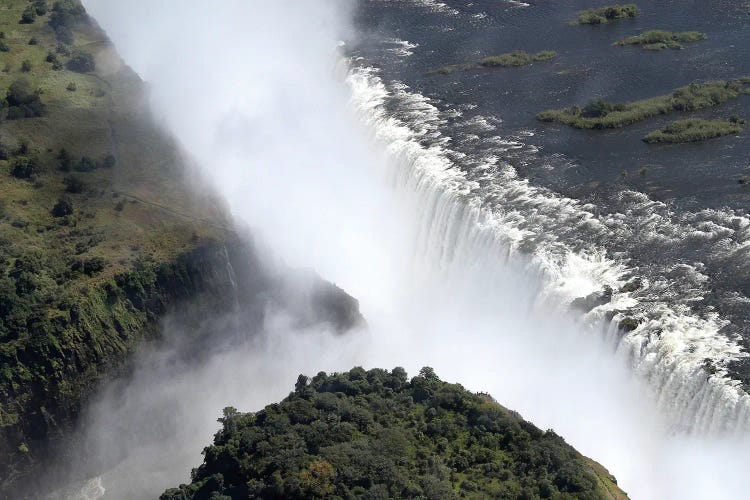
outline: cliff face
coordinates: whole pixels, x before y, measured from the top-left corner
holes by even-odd
[[[225,498],[304,499],[317,498],[425,498],[433,499],[488,498],[627,499],[612,476],[599,464],[581,455],[552,431],[542,431],[513,412],[505,409],[486,395],[470,393],[457,384],[444,383],[427,367],[409,381],[403,369],[385,370],[355,368],[346,373],[328,375],[321,373],[309,380],[301,374],[292,395],[256,413],[243,414],[226,407],[213,444],[204,450],[205,462],[193,471],[191,484],[168,490],[160,498],[166,500]]]
[[[145,340],[158,337],[161,319],[169,312],[181,317],[198,342],[207,332],[205,317],[244,308],[242,330],[250,334],[261,322],[264,304],[280,295],[274,278],[262,270],[251,245],[238,239],[218,200],[208,189],[194,190],[193,184],[208,185],[187,167],[175,143],[156,126],[145,103],[145,88],[138,76],[122,63],[103,32],[90,20],[77,0],[42,1],[6,0],[0,10],[0,210],[0,492],[20,483],[42,465],[51,448],[70,428],[86,399],[103,381],[127,370],[129,355]],[[332,321],[342,331],[359,319],[356,301],[318,278],[311,280],[309,321]]]

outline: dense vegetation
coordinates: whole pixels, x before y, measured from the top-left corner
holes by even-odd
[[[505,53],[500,55],[487,57],[483,59],[479,62],[480,65],[486,67],[494,67],[498,66],[503,67],[516,67],[528,65],[536,61],[545,61],[553,59],[557,54],[553,51],[544,51],[534,54],[530,54],[524,51],[512,51],[514,52]]]
[[[707,36],[703,33],[699,32],[681,32],[677,33],[663,30],[650,30],[638,35],[625,38],[615,42],[615,45],[623,46],[628,45],[640,45],[647,50],[684,49],[683,43],[689,43],[706,40]]]
[[[209,195],[192,195],[173,144],[159,131],[144,112],[143,88],[139,78],[123,65],[100,30],[92,24],[78,0],[41,1],[5,0],[0,11],[0,51],[3,65],[0,78],[0,497],[5,497],[4,488],[39,464],[51,435],[62,432],[76,413],[81,400],[105,373],[121,364],[140,339],[152,332],[175,287],[180,290],[191,290],[202,282],[197,276],[200,266],[184,259],[197,259],[195,249],[216,246],[216,253],[206,250],[206,261],[216,254],[220,270],[226,265],[221,249],[226,235],[221,217]],[[99,72],[98,61],[106,65],[106,71]]]
[[[695,118],[675,121],[660,129],[650,133],[643,140],[648,143],[675,143],[696,142],[727,135],[733,135],[742,131],[744,127],[744,120],[734,117],[729,120],[708,120]]]
[[[478,67],[483,67],[487,68],[494,67],[518,67],[530,65],[534,62],[548,61],[556,57],[557,53],[553,51],[542,51],[534,54],[523,51],[514,51],[506,53],[487,57],[481,60],[476,64],[469,64],[444,66],[433,71],[432,73],[445,74],[449,74],[460,69],[470,69]]]
[[[193,471],[191,484],[168,490],[161,496],[162,500],[225,498],[308,499],[382,499],[415,498],[446,500],[453,498],[568,499],[627,498],[604,468],[579,454],[552,430],[544,432],[483,394],[472,394],[458,385],[442,382],[429,367],[410,380],[403,369],[386,370],[354,368],[350,372],[331,375],[320,373],[310,380],[300,375],[292,395],[256,413],[243,414],[226,407],[214,444],[204,450],[205,462]]]
[[[611,102],[600,99],[591,100],[584,107],[574,106],[557,110],[548,110],[538,114],[537,119],[546,122],[558,122],[582,129],[598,129],[619,128],[656,116],[681,111],[692,111],[717,106],[748,92],[746,78],[732,81],[717,81],[691,84],[676,90],[671,94],[638,101],[623,103]]]
[[[613,5],[590,9],[579,12],[576,23],[583,25],[595,25],[604,24],[619,20],[633,18],[637,16],[640,12],[637,6],[633,4],[626,4],[622,5]]]

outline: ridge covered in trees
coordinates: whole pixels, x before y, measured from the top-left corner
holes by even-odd
[[[484,394],[473,394],[461,386],[441,381],[431,368],[424,368],[410,381],[402,368],[365,370],[358,367],[347,372],[328,375],[322,372],[311,379],[301,375],[289,397],[256,413],[239,413],[235,408],[226,408],[213,444],[204,450],[205,462],[192,472],[192,483],[165,491],[160,500],[251,498],[278,499],[361,499],[419,498],[444,500],[453,498],[564,499],[627,499],[612,477],[600,465],[581,455],[552,430],[544,432]]]

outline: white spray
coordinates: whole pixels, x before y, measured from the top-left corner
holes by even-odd
[[[632,374],[629,352],[616,351],[598,323],[583,324],[568,317],[533,259],[522,256],[487,229],[491,222],[470,195],[471,186],[453,170],[431,168],[446,161],[439,150],[421,148],[408,128],[384,115],[377,79],[367,72],[351,71],[344,84],[335,45],[347,31],[348,2],[277,0],[273,2],[226,0],[219,3],[139,0],[128,2],[89,0],[85,5],[111,36],[126,61],[151,85],[154,110],[229,202],[235,217],[250,224],[277,256],[290,265],[313,268],[358,297],[371,328],[344,339],[323,331],[296,331],[280,311],[245,351],[228,353],[198,367],[176,368],[158,363],[159,353],[144,355],[143,369],[123,396],[102,399],[91,411],[92,432],[103,444],[126,449],[127,460],[103,479],[109,493],[121,497],[132,476],[138,475],[144,495],[155,495],[165,488],[186,481],[189,468],[200,463],[199,450],[208,443],[222,405],[252,411],[287,394],[299,372],[345,370],[356,364],[368,367],[404,366],[413,374],[423,365],[433,366],[442,378],[488,392],[542,427],[553,427],[578,449],[607,465],[634,498],[735,498],[747,486],[742,465],[750,456],[734,443],[670,434],[675,417],[665,413],[651,387]],[[129,432],[131,443],[109,429],[113,414]],[[158,429],[159,413],[170,413],[170,430]],[[144,452],[143,441],[157,441]]]

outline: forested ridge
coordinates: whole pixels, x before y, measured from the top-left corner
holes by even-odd
[[[192,472],[192,483],[165,491],[160,500],[233,498],[300,499],[314,498],[367,499],[407,498],[447,499],[451,498],[572,499],[628,498],[602,466],[583,456],[552,431],[542,431],[516,413],[499,405],[489,395],[471,393],[461,386],[441,381],[431,368],[425,368],[410,381],[404,369],[384,370],[355,368],[348,372],[329,375],[321,372],[311,379],[301,375],[289,397],[256,413],[239,413],[235,408],[226,408],[213,444],[204,450],[205,462]]]

